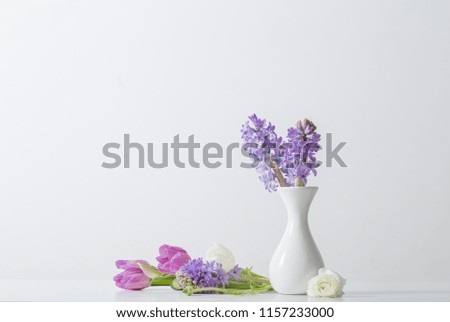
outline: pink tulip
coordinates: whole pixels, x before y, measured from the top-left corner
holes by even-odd
[[[115,284],[119,287],[124,289],[133,290],[140,290],[148,287],[151,285],[152,279],[146,276],[138,264],[150,265],[144,260],[117,260],[116,263],[116,267],[125,270],[114,277]]]
[[[180,267],[189,262],[191,259],[187,252],[183,249],[179,247],[175,246],[166,245],[162,245],[159,249],[160,255],[156,258],[159,263],[158,266],[159,271],[169,274],[176,274]]]

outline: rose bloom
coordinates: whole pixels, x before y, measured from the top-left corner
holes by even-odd
[[[308,286],[307,295],[314,297],[339,297],[343,295],[343,288],[345,283],[345,279],[344,279],[338,274],[329,269],[321,268],[319,271],[318,275],[314,277],[308,281]]]

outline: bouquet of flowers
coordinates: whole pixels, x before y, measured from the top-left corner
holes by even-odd
[[[157,267],[150,265],[146,260],[116,260],[116,266],[124,271],[114,277],[115,284],[121,288],[131,290],[140,290],[152,286],[170,286],[175,290],[181,291],[188,295],[203,293],[216,293],[237,295],[261,293],[272,290],[269,279],[253,272],[248,268],[243,268],[236,265],[233,253],[220,244],[215,244],[207,250],[205,257],[192,259],[184,249],[176,246],[162,245],[159,249],[159,256],[155,258],[158,262]]]
[[[241,131],[244,144],[243,149],[253,161],[253,165],[256,169],[259,175],[259,179],[264,183],[266,189],[270,192],[276,190],[278,186],[284,187],[293,186],[305,186],[307,183],[307,178],[311,173],[317,175],[317,168],[321,164],[316,158],[316,152],[322,148],[319,144],[321,137],[316,131],[316,126],[309,120],[298,121],[295,126],[288,129],[287,136],[285,140],[277,135],[275,131],[275,126],[263,119],[259,119],[254,113],[244,125],[243,123]]]

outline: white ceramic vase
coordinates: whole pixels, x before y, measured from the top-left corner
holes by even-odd
[[[276,291],[283,294],[306,294],[308,280],[317,275],[320,268],[324,267],[323,260],[311,234],[308,222],[308,214],[311,203],[319,187],[279,187],[278,191],[284,203],[287,210],[288,218],[287,226],[283,236],[271,260],[269,271],[271,284]]]

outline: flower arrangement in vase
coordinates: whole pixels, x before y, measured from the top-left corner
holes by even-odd
[[[269,192],[278,191],[285,205],[288,215],[288,222],[283,236],[270,262],[269,273],[271,284],[277,292],[285,294],[308,294],[308,285],[312,291],[319,278],[313,279],[324,265],[321,255],[313,239],[308,222],[309,207],[319,188],[306,186],[308,175],[317,175],[317,168],[321,165],[315,155],[321,148],[319,143],[321,138],[314,123],[307,119],[297,122],[294,127],[289,128],[285,140],[276,134],[274,125],[264,119],[259,119],[254,113],[242,127],[241,133],[244,144],[243,149],[252,160],[260,179]],[[309,291],[310,295],[341,296],[343,287],[339,287],[339,292],[317,292]],[[343,285],[343,278],[333,285]],[[333,272],[333,276],[340,276]]]

